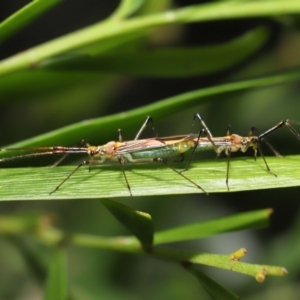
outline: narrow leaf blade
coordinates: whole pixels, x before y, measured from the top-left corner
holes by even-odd
[[[252,55],[263,46],[269,35],[266,29],[262,28],[257,28],[228,43],[218,45],[195,48],[179,48],[151,49],[151,51],[124,51],[120,50],[102,54],[98,56],[79,55],[71,57],[66,55],[60,61],[51,59],[42,64],[47,69],[70,71],[71,70],[94,71],[110,73],[128,74],[137,76],[154,77],[182,77],[209,74],[222,71],[234,66],[243,61]]]
[[[211,297],[212,299],[217,300],[235,300],[239,299],[239,297],[231,291],[226,288],[222,285],[215,281],[204,273],[199,270],[192,265],[187,268],[186,269],[195,276],[196,276],[202,286],[207,292]]]
[[[268,222],[270,214],[273,211],[270,209],[264,209],[260,210],[237,214],[236,215],[224,217],[205,222],[201,222],[182,226],[158,232],[155,235],[155,245],[165,243],[176,242],[195,239],[202,238],[221,233],[233,231],[242,230],[262,228],[268,226]]]
[[[46,286],[45,295],[44,300],[52,300],[54,299],[59,300],[67,300],[67,287],[66,264],[66,254],[64,249],[57,249],[51,262],[50,261],[50,266],[47,279]]]
[[[0,201],[9,200],[47,200],[70,199],[82,199],[124,197],[130,196],[119,166],[103,165],[93,169],[89,173],[86,168],[78,171],[57,191],[50,195],[48,194],[74,170],[74,166],[52,168],[46,167],[24,168],[0,168]],[[299,186],[300,168],[294,167],[300,165],[300,155],[281,158],[275,157],[267,157],[268,164],[278,176],[276,177],[266,171],[263,161],[259,159],[255,162],[250,158],[232,158],[229,182],[230,190],[228,191],[225,183],[227,159],[211,160],[195,160],[185,176],[199,184],[209,193],[232,192]],[[144,164],[126,165],[126,174],[131,187],[133,196],[163,195],[178,194],[198,194],[200,199],[208,196],[189,182],[170,169],[158,163]],[[178,169],[182,169],[179,164]]]
[[[29,23],[60,2],[62,0],[37,0],[39,1],[34,0],[29,3],[1,23],[0,24],[0,43],[1,43],[12,35],[19,30],[23,29]]]
[[[127,228],[131,233],[137,237],[143,246],[144,249],[148,249],[152,246],[153,240],[153,233],[154,235],[153,228],[152,217],[147,213],[135,210],[119,203],[109,200],[103,199],[99,201],[113,214],[115,218]]]
[[[34,137],[9,146],[10,147],[22,147],[38,145],[53,145],[56,143],[65,143],[65,145],[72,145],[82,138],[88,141],[99,139],[99,129],[115,128],[116,124],[122,128],[122,130],[127,131],[133,126],[140,126],[141,120],[145,120],[146,115],[150,115],[156,119],[165,117],[166,112],[170,114],[204,103],[209,100],[210,96],[223,95],[234,92],[247,90],[253,88],[259,88],[278,85],[300,80],[300,68],[296,68],[273,75],[266,76],[258,78],[228,83],[206,88],[195,90],[158,101],[152,104],[137,108],[127,112],[123,112],[108,116],[80,122]],[[107,142],[107,140],[112,140],[112,132],[108,130],[102,130],[101,138],[103,138],[102,143]],[[4,94],[7,92],[1,88],[5,88],[5,83],[0,86],[0,94]],[[10,88],[16,89],[15,85]],[[26,80],[25,77],[21,79]],[[3,77],[2,84],[4,79]]]

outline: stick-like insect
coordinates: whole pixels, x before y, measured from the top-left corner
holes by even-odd
[[[213,137],[209,129],[199,114],[198,112],[194,117],[194,120],[192,124],[192,131],[197,119],[202,125],[203,129],[199,136],[193,135],[191,133],[190,138],[195,141],[195,145],[189,158],[187,165],[183,171],[186,171],[189,167],[195,152],[199,152],[205,150],[209,150],[213,149],[217,154],[218,158],[223,151],[224,151],[227,156],[227,161],[226,184],[228,191],[229,189],[229,169],[231,153],[239,151],[245,152],[251,147],[254,151],[254,155],[255,161],[257,157],[257,153],[259,153],[263,159],[266,167],[267,171],[277,177],[277,175],[271,171],[268,165],[265,157],[262,150],[261,143],[263,140],[271,150],[276,156],[281,156],[275,149],[266,139],[265,137],[271,133],[282,127],[287,126],[292,133],[300,140],[300,135],[291,124],[300,125],[300,121],[290,120],[288,119],[282,120],[274,126],[257,136],[254,135],[254,132],[258,130],[254,127],[252,127],[248,135],[249,136],[244,137],[236,134],[230,134],[229,126],[228,125],[226,136],[222,137]],[[203,133],[207,136],[203,138],[201,133]],[[188,140],[188,137],[185,138]]]
[[[126,162],[138,163],[139,162],[161,162],[199,189],[206,193],[203,188],[176,169],[168,164],[167,159],[179,155],[183,157],[189,150],[191,153],[184,171],[186,171],[189,167],[195,152],[214,149],[218,156],[224,151],[227,156],[226,186],[229,190],[228,179],[229,181],[229,166],[231,153],[239,151],[246,152],[249,148],[253,148],[255,160],[257,156],[258,151],[262,157],[268,172],[276,176],[270,169],[261,148],[261,141],[265,141],[275,155],[279,155],[277,151],[265,140],[265,137],[276,130],[287,125],[291,132],[300,140],[300,135],[291,124],[300,125],[300,122],[291,120],[283,120],[273,127],[258,136],[253,135],[256,128],[252,127],[249,135],[245,137],[235,134],[230,134],[229,129],[227,131],[227,135],[223,137],[213,137],[209,129],[198,113],[194,116],[191,133],[193,131],[196,121],[199,121],[202,127],[198,134],[181,135],[166,137],[157,137],[145,139],[138,139],[148,123],[152,123],[152,128],[155,133],[152,117],[148,117],[137,134],[134,140],[128,141],[123,141],[121,129],[119,132],[119,141],[111,141],[104,145],[98,146],[94,146],[90,145],[84,141],[81,141],[81,146],[75,147],[67,147],[59,146],[45,147],[11,148],[1,149],[1,151],[34,151],[31,153],[9,157],[0,159],[0,163],[19,159],[50,155],[62,155],[64,156],[53,165],[56,166],[69,154],[88,154],[91,159],[81,162],[50,194],[55,192],[81,167],[85,165],[101,164],[107,159],[119,162],[127,187],[131,196],[133,195],[123,166]]]
[[[82,145],[75,147],[54,146],[46,147],[37,147],[9,148],[1,149],[2,152],[7,151],[29,151],[34,152],[0,159],[0,163],[26,158],[50,155],[64,155],[53,165],[56,166],[69,154],[87,154],[90,159],[82,161],[54,190],[49,193],[51,194],[55,192],[81,167],[85,165],[89,165],[102,164],[106,159],[119,162],[120,167],[130,194],[132,196],[131,188],[123,166],[127,162],[135,163],[144,162],[162,162],[176,173],[191,183],[197,188],[206,193],[206,191],[199,185],[187,177],[175,168],[168,164],[167,158],[184,153],[185,152],[194,147],[196,142],[189,138],[186,140],[187,135],[176,136],[161,138],[157,137],[145,139],[138,139],[144,130],[148,123],[152,123],[152,128],[155,133],[152,117],[148,117],[137,134],[134,140],[128,141],[123,141],[121,129],[119,129],[119,141],[112,141],[100,146],[94,146],[89,144],[83,140],[79,143]],[[200,138],[200,132],[198,137]]]

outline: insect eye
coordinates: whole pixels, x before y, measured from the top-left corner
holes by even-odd
[[[94,156],[95,155],[95,151],[91,150],[93,151],[90,151],[89,155]]]

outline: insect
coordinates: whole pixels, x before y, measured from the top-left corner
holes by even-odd
[[[276,176],[270,169],[267,163],[261,148],[261,141],[265,141],[275,155],[279,156],[279,154],[265,138],[269,134],[286,125],[294,135],[300,140],[300,135],[291,124],[300,125],[300,122],[291,120],[283,120],[265,132],[257,136],[253,135],[257,128],[252,127],[248,136],[244,137],[236,134],[231,134],[228,127],[226,136],[222,137],[213,137],[209,129],[198,112],[194,117],[190,134],[165,137],[157,137],[152,118],[148,117],[138,132],[134,140],[127,141],[123,141],[122,133],[119,128],[119,137],[118,141],[112,141],[100,146],[93,146],[82,140],[79,146],[71,147],[56,146],[44,147],[11,148],[1,149],[1,151],[32,151],[29,153],[0,159],[0,163],[26,158],[50,155],[62,155],[62,158],[57,161],[53,166],[57,166],[68,154],[87,154],[90,158],[81,162],[50,194],[56,192],[81,166],[88,165],[102,164],[106,159],[119,162],[129,193],[132,196],[131,188],[124,169],[124,164],[128,162],[134,163],[143,162],[162,162],[173,171],[207,194],[203,188],[183,174],[189,167],[195,153],[200,151],[213,149],[219,157],[223,150],[228,157],[227,161],[226,186],[229,191],[229,166],[231,153],[239,151],[245,152],[251,147],[254,151],[255,160],[259,151],[264,161],[267,171]],[[167,163],[167,159],[171,157],[178,156],[184,157],[188,152],[191,152],[184,170],[179,171]],[[141,135],[148,123],[152,123],[152,128],[155,133],[156,137],[145,139],[138,139]],[[200,122],[202,129],[196,134],[192,133],[196,122]]]
[[[268,165],[262,150],[261,146],[261,142],[264,141],[271,150],[276,156],[281,156],[270,143],[266,140],[266,136],[273,132],[282,127],[287,126],[291,132],[295,135],[298,140],[300,140],[300,135],[291,124],[300,125],[300,121],[290,120],[288,119],[282,120],[274,126],[257,136],[254,135],[254,132],[257,131],[256,127],[252,127],[249,132],[248,136],[244,137],[236,134],[230,134],[229,125],[227,128],[226,136],[222,137],[213,137],[209,129],[199,114],[198,112],[194,117],[194,120],[192,124],[192,131],[195,124],[196,119],[201,123],[203,128],[200,133],[197,139],[194,134],[189,137],[195,141],[195,145],[193,149],[187,164],[184,170],[187,170],[193,157],[195,152],[200,152],[200,151],[213,149],[217,154],[218,158],[223,151],[224,151],[227,156],[227,160],[226,183],[227,188],[229,191],[229,168],[231,153],[239,151],[245,152],[251,147],[254,151],[254,157],[256,161],[257,155],[258,152],[261,156],[265,164],[267,171],[275,176],[278,176],[271,171]],[[208,137],[202,137],[202,133]]]
[[[128,162],[134,163],[143,162],[162,162],[176,173],[191,183],[197,188],[206,193],[203,188],[176,169],[168,164],[167,159],[169,157],[177,155],[185,152],[195,145],[195,142],[189,138],[185,141],[186,135],[162,138],[157,137],[145,139],[138,139],[149,122],[152,123],[152,128],[155,133],[152,117],[148,117],[137,134],[134,140],[128,141],[123,141],[122,133],[120,129],[118,130],[119,134],[119,141],[112,141],[100,146],[93,146],[82,140],[79,146],[71,147],[58,146],[42,147],[9,148],[1,149],[2,152],[7,151],[29,151],[33,152],[24,154],[0,159],[0,163],[11,161],[19,159],[51,155],[64,155],[53,166],[60,164],[65,157],[70,154],[87,154],[90,159],[82,161],[54,190],[50,192],[50,195],[57,191],[79,168],[85,165],[89,165],[102,164],[106,159],[119,162],[127,187],[131,196],[132,196],[131,188],[124,169],[123,165]]]

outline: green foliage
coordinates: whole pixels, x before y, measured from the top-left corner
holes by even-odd
[[[55,299],[62,300],[67,299],[67,291],[66,268],[66,262],[65,251],[61,249],[57,249],[53,256],[53,258],[50,264],[46,285],[45,294],[44,300],[48,300]]]
[[[238,158],[230,160],[229,187],[229,192],[225,183],[227,159],[211,160],[204,160],[198,159],[193,162],[189,170],[183,174],[202,187],[209,195],[205,195],[202,191],[169,168],[160,163],[127,165],[125,167],[126,175],[129,181],[133,196],[143,196],[181,194],[198,194],[203,199],[214,193],[246,191],[255,190],[299,186],[300,169],[293,167],[299,163],[299,156],[289,156],[282,158],[268,156],[267,161],[272,170],[277,176],[270,174],[267,170],[261,157],[256,163],[253,158]],[[93,199],[119,197],[131,197],[119,165],[104,165],[99,167],[95,166],[88,172],[88,167],[82,167],[55,192],[50,195],[53,190],[74,170],[75,166],[68,166],[53,168],[48,167],[18,168],[10,168],[0,169],[1,187],[1,201],[14,200]],[[180,169],[184,168],[185,164],[173,163]]]
[[[31,22],[36,18],[40,16],[45,12],[60,2],[60,0],[34,0],[19,10],[14,14],[5,20],[0,24],[0,42],[2,43],[8,38],[16,32],[20,30],[25,26]]]
[[[136,211],[132,209],[115,202],[106,200],[101,200],[105,207],[113,214],[115,218],[137,237],[144,249],[146,250],[151,248],[153,240],[153,228],[152,219],[150,215],[144,212]]]
[[[176,135],[182,130],[188,134],[193,113],[199,111],[211,129],[231,121],[241,127],[254,118],[261,132],[275,125],[279,118],[297,118],[297,88],[295,84],[300,78],[299,64],[293,60],[295,55],[278,47],[270,56],[261,56],[260,52],[273,36],[273,27],[265,24],[277,24],[285,38],[282,48],[295,39],[300,8],[298,0],[221,1],[174,8],[172,1],[123,0],[110,16],[94,24],[38,45],[4,59],[0,63],[0,83],[1,103],[5,109],[10,109],[3,119],[10,118],[10,129],[2,125],[1,135],[7,134],[7,141],[2,142],[14,147],[60,144],[70,146],[83,137],[92,144],[100,145],[117,138],[117,129],[121,127],[126,136],[133,136],[147,115],[154,117],[155,122],[166,118],[169,126],[161,126],[164,135]],[[282,158],[266,156],[267,163],[277,177],[267,172],[262,158],[235,158],[233,154],[230,161],[228,192],[225,184],[227,159],[212,160],[196,156],[185,175],[211,195],[207,196],[171,169],[158,163],[124,166],[133,196],[132,200],[119,165],[94,166],[89,173],[83,166],[56,193],[48,194],[74,170],[74,166],[39,167],[33,159],[24,163],[32,167],[13,167],[7,162],[0,170],[0,203],[6,211],[23,212],[0,217],[0,233],[13,241],[15,252],[10,250],[3,237],[1,249],[8,249],[1,257],[12,257],[12,261],[23,261],[25,278],[32,272],[35,281],[46,282],[43,299],[99,299],[103,294],[111,299],[133,299],[139,281],[147,272],[146,266],[139,269],[137,278],[132,280],[135,267],[128,256],[114,257],[110,250],[142,257],[146,259],[158,260],[154,286],[148,279],[140,284],[160,292],[158,299],[173,299],[189,292],[190,286],[168,283],[161,268],[160,259],[182,267],[194,276],[212,299],[238,299],[236,295],[206,274],[202,268],[207,266],[248,275],[262,283],[268,275],[281,276],[286,274],[285,268],[269,265],[273,263],[286,266],[296,279],[298,270],[295,263],[298,255],[299,224],[295,225],[288,238],[290,255],[285,255],[287,246],[279,240],[270,244],[264,257],[254,258],[267,261],[266,265],[240,262],[246,253],[245,238],[240,246],[228,234],[226,242],[232,247],[230,254],[221,242],[216,250],[199,251],[199,245],[189,243],[220,234],[240,231],[264,228],[268,225],[271,209],[254,210],[228,216],[222,209],[221,218],[206,212],[194,222],[190,220],[190,212],[200,214],[202,209],[190,209],[187,215],[184,210],[192,203],[188,194],[196,195],[197,203],[210,205],[215,212],[214,201],[219,197],[244,200],[241,191],[247,191],[253,206],[273,206],[272,202],[262,202],[254,197],[253,190],[270,191],[275,188],[299,186],[299,155],[289,155]],[[149,104],[148,90],[142,91],[138,106],[116,114],[127,100],[115,101],[116,96],[122,97],[125,89],[135,92],[134,77],[176,80],[173,84],[197,76],[202,87],[178,93],[174,96],[160,96],[162,100]],[[229,40],[193,47],[174,46],[187,25],[232,21],[242,25],[245,19],[254,22],[246,30],[242,30]],[[60,0],[35,0],[23,7],[0,24],[0,43],[8,42],[11,37],[51,9],[59,9]],[[123,276],[135,286],[134,293],[127,293],[123,287],[120,294],[109,279],[113,272],[125,281]],[[114,225],[98,206],[99,200],[130,235],[115,236]],[[137,200],[140,196],[149,196],[140,202],[147,206],[138,210],[128,207],[128,202]],[[28,213],[29,208],[56,211],[58,216],[35,212]],[[281,129],[283,150],[292,148]],[[255,250],[248,251],[257,255],[264,251],[251,242],[247,243]],[[278,62],[283,54],[289,53],[282,60],[290,67],[284,70]],[[163,205],[167,195],[173,195],[172,204],[168,207]],[[11,292],[16,299],[24,290],[13,287]],[[9,287],[5,280],[0,288],[0,298]],[[186,164],[170,161],[170,165],[180,170]],[[125,197],[126,205],[110,200],[117,197]],[[166,224],[167,229],[159,230],[159,222]],[[206,75],[212,80],[208,83],[202,84]],[[16,153],[1,151],[2,157]],[[176,211],[176,199],[180,199],[180,208]],[[292,202],[295,197],[285,196],[285,200]],[[254,288],[243,293],[250,297]],[[156,200],[158,204],[156,210],[151,206]],[[26,122],[18,123],[24,114]],[[87,213],[83,208],[86,202],[89,208]],[[24,162],[15,159],[15,166]],[[32,201],[27,200],[60,200],[56,201]],[[172,281],[177,275],[172,271]],[[266,299],[264,291],[259,293]]]
[[[148,255],[175,263],[180,263],[189,271],[197,277],[200,282],[211,295],[218,295],[219,299],[223,294],[226,299],[235,299],[233,293],[218,284],[198,270],[194,268],[191,264],[201,264],[212,266],[246,274],[255,277],[258,281],[263,281],[266,275],[281,276],[286,274],[285,268],[263,265],[258,265],[243,263],[239,261],[245,254],[246,250],[237,250],[236,252],[226,255],[190,252],[157,246],[159,244],[173,242],[179,242],[190,239],[200,238],[227,231],[243,230],[249,228],[263,227],[267,226],[267,221],[271,211],[267,210],[256,211],[223,218],[205,223],[190,224],[155,233],[154,243],[152,245],[153,235],[153,227],[151,217],[149,214],[134,210],[116,202],[105,200],[100,200],[115,217],[119,221],[135,236],[128,236],[113,238],[80,234],[76,234],[68,235],[61,231],[51,225],[51,219],[46,216],[41,215],[39,219],[36,219],[36,227],[29,231],[23,233],[31,234],[36,239],[43,243],[54,246],[69,245],[116,250],[137,254]],[[66,264],[65,251],[58,248],[51,262],[46,287],[45,299],[66,299],[66,294],[67,286],[65,270]],[[5,217],[0,219],[0,232],[7,234],[6,230],[7,224],[18,221],[17,217]],[[8,232],[11,235],[19,235],[19,230],[13,231]],[[25,224],[23,216],[20,220],[21,224]],[[43,226],[47,217],[48,219],[47,226]],[[210,227],[210,232],[206,231],[207,227]]]

